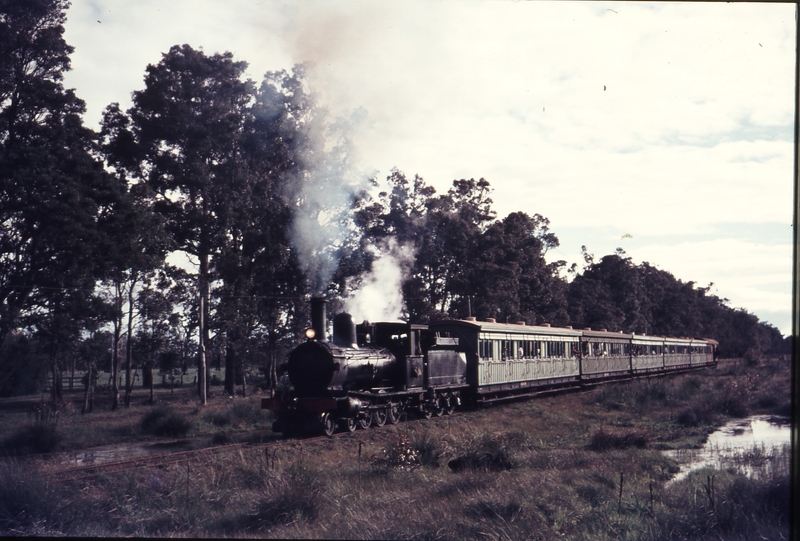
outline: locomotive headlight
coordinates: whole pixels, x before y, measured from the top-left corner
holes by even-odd
[[[308,328],[305,332],[305,334],[306,338],[310,340],[315,338],[316,333],[315,332],[313,328]]]

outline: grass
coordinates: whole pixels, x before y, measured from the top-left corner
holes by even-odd
[[[635,540],[788,538],[788,480],[783,468],[765,468],[765,476],[749,480],[732,469],[699,470],[676,482],[668,483],[678,468],[660,449],[698,446],[715,426],[734,416],[726,404],[733,392],[750,413],[779,413],[789,399],[788,364],[777,369],[765,362],[757,367],[731,367],[648,381],[636,381],[460,413],[454,416],[383,427],[328,440],[303,441],[276,448],[232,447],[220,456],[195,456],[181,463],[102,474],[73,484],[57,484],[46,477],[56,458],[8,460],[0,464],[0,534],[27,535],[365,539],[521,539]],[[92,432],[106,432],[106,441],[157,441],[160,437],[142,427],[174,415],[191,424],[185,437],[222,443],[263,431],[272,422],[253,399],[214,398],[202,409],[194,400],[178,400],[155,407],[142,404],[114,413],[62,414],[57,427],[67,445],[100,439]],[[755,448],[740,460],[763,463],[776,459]],[[6,411],[0,425],[10,420]]]

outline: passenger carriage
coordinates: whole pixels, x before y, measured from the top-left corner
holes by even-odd
[[[467,381],[474,390],[477,401],[491,401],[495,395],[518,391],[524,391],[530,388],[556,387],[578,382],[580,377],[579,357],[581,332],[566,328],[554,328],[547,326],[528,326],[524,322],[513,324],[498,323],[493,320],[477,321],[473,317],[465,320],[448,320],[429,324],[429,329],[439,335],[457,338],[460,345],[459,349],[467,355]]]
[[[690,360],[692,340],[685,338],[664,338],[664,365],[666,370],[674,370],[687,369],[692,365]]]
[[[664,367],[663,349],[664,347],[664,338],[660,337],[634,334],[631,338],[631,365],[633,374],[640,374],[663,371]]]
[[[620,332],[609,332],[604,329],[600,330],[584,329],[582,333],[581,346],[582,353],[581,372],[581,378],[583,382],[625,376],[631,374],[631,335]]]

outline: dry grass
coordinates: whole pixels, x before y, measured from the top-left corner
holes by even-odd
[[[699,444],[715,424],[733,414],[723,406],[733,391],[752,413],[778,413],[788,399],[788,365],[782,370],[763,365],[746,370],[722,369],[646,382],[639,381],[472,411],[438,419],[408,422],[331,439],[292,443],[266,452],[262,446],[232,448],[229,453],[167,466],[96,475],[92,480],[57,485],[41,474],[52,459],[6,462],[0,470],[0,498],[0,533],[26,535],[367,539],[627,539],[634,540],[701,539],[747,539],[758,533],[768,540],[788,536],[788,478],[783,472],[756,481],[723,471],[700,471],[676,483],[667,484],[677,466],[657,449]],[[216,400],[201,409],[192,401],[170,403],[173,412],[192,422],[186,438],[210,442],[213,437],[237,438],[270,425],[256,400]],[[132,441],[154,437],[141,431],[141,420],[153,407],[140,405],[127,414],[62,415],[58,430],[75,431],[83,423],[86,441],[94,441],[91,430],[109,431],[107,438]],[[686,411],[699,411],[697,421],[685,422]]]

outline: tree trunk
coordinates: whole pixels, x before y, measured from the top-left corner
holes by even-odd
[[[154,385],[153,370],[153,366],[152,364],[148,366],[149,378],[149,398],[150,404],[154,404]]]
[[[52,359],[51,363],[52,369],[52,379],[51,398],[54,406],[63,402],[62,391],[62,377],[57,354],[55,354]]]
[[[111,380],[112,380],[112,401],[111,410],[114,411],[119,407],[119,387],[118,383],[119,365],[119,343],[121,339],[121,300],[122,294],[120,290],[120,286],[117,286],[117,302],[118,312],[114,318],[114,331],[112,355]]]
[[[199,309],[199,346],[198,369],[198,375],[197,379],[199,396],[201,405],[207,405],[206,365],[206,336],[207,332],[206,313],[206,295],[208,288],[206,279],[208,271],[208,260],[207,256],[203,255],[200,260]]]
[[[82,411],[82,415],[92,411],[93,407],[94,384],[95,378],[95,372],[94,363],[89,363],[85,390],[84,403]]]
[[[270,396],[274,396],[278,380],[277,369],[276,339],[275,334],[273,320],[270,324],[268,339],[269,376]]]
[[[228,396],[235,396],[236,372],[237,368],[236,355],[236,346],[234,342],[234,338],[231,336],[226,350],[225,359],[225,391]]]

